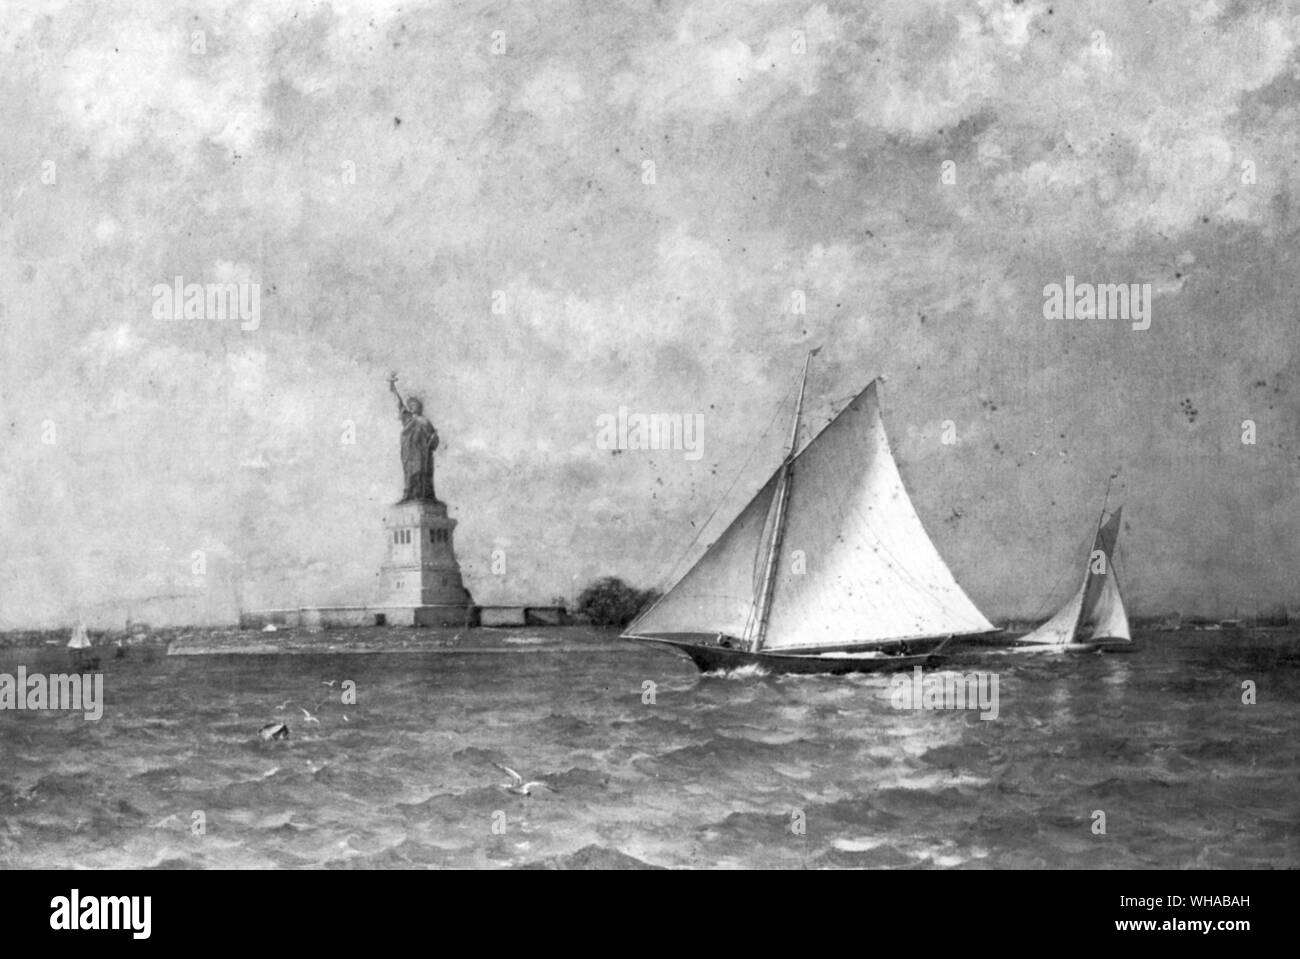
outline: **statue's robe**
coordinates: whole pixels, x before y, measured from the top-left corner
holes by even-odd
[[[403,425],[401,437],[401,457],[405,481],[404,500],[436,500],[434,489],[433,454],[439,443],[437,432],[426,417],[403,410],[401,416]]]

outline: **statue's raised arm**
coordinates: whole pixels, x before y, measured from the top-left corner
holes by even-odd
[[[407,404],[396,387],[397,374],[393,371],[389,376],[389,386],[391,391],[398,401],[399,415],[410,413]]]

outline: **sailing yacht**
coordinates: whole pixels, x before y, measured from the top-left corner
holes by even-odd
[[[71,652],[73,663],[78,668],[98,668],[100,658],[95,654],[84,622],[79,622],[74,629],[66,646]]]
[[[1106,519],[1104,506],[1080,586],[1071,598],[1054,616],[1031,633],[1019,638],[1015,642],[1071,651],[1091,651],[1106,645],[1131,643],[1130,629],[1119,586],[1114,560],[1120,527],[1122,507]]]
[[[92,645],[89,638],[87,629],[84,622],[79,622],[77,626],[73,629],[66,647],[74,650],[91,648]]]
[[[930,540],[904,488],[885,433],[875,379],[801,450],[796,450],[811,354],[804,366],[789,444],[783,462],[734,520],[678,582],[629,626],[623,637],[686,654],[701,671],[757,666],[770,672],[844,673],[906,668],[932,661],[951,637],[989,634],[997,631],[963,592]]]

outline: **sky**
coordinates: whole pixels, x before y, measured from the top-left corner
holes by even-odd
[[[400,496],[399,425],[386,377],[419,394],[440,434],[436,487],[451,509],[465,582],[481,604],[548,603],[606,574],[662,588],[714,538],[781,460],[797,377],[812,347],[803,441],[875,376],[896,458],[919,515],[959,581],[987,616],[1047,616],[1071,589],[1113,473],[1110,506],[1124,505],[1120,566],[1130,612],[1247,613],[1278,602],[1300,603],[1300,399],[1297,362],[1300,206],[1300,8],[1294,2],[725,2],[721,0],[497,3],[336,0],[6,0],[0,25],[0,627],[233,621],[239,609],[375,601],[386,507]],[[1046,318],[1044,289],[1071,282],[1150,285],[1150,328],[1113,316]],[[259,292],[257,320],[159,317],[158,288],[183,283],[245,283]],[[700,451],[606,449],[598,424],[619,412],[698,417]]]

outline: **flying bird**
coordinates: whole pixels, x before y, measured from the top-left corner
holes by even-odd
[[[325,685],[331,687],[335,686],[337,680],[331,680],[329,681],[322,681],[321,685]]]
[[[554,788],[541,781],[527,781],[517,772],[509,767],[498,763],[493,764],[512,778],[510,783],[500,784],[499,787],[510,793],[527,797],[531,795],[535,787],[556,793]]]
[[[311,713],[306,709],[300,706],[300,710],[304,716],[304,721],[309,724],[312,723],[320,724],[320,721]]]

